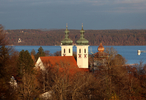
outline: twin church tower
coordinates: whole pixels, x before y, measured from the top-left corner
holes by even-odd
[[[88,46],[89,41],[88,40],[84,38],[84,33],[85,31],[83,29],[83,23],[82,25],[82,29],[80,31],[80,39],[76,41],[77,53],[77,64],[79,68],[88,68],[88,48],[89,44]],[[61,42],[61,56],[73,56],[73,45],[74,47],[73,42],[69,37],[69,34],[68,27],[66,24],[65,37]]]

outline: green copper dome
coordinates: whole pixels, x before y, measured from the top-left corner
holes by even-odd
[[[61,40],[62,45],[72,45],[73,41],[69,38],[69,34],[68,27],[66,24],[65,37],[62,41]]]
[[[83,26],[82,24],[82,29],[80,31],[80,39],[76,41],[77,45],[88,45],[89,41],[88,40],[84,38],[84,32],[86,31],[83,30]]]

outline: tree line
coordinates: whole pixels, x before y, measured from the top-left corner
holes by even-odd
[[[146,43],[146,30],[85,30],[85,38],[90,41],[89,42],[90,45],[98,45],[102,42],[105,45],[145,45]],[[9,41],[9,45],[60,45],[61,41],[64,37],[65,32],[64,34],[65,29],[55,30],[48,30],[30,29],[23,29],[21,30],[5,30],[5,31],[10,42]],[[70,31],[69,36],[74,42],[75,43],[80,37],[80,30],[68,30]],[[18,43],[18,39],[20,38],[23,41],[20,43]]]

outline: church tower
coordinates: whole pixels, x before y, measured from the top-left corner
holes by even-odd
[[[82,25],[82,29],[80,31],[80,39],[76,41],[77,45],[76,44],[77,48],[77,64],[79,68],[88,68],[88,48],[89,44],[88,46],[89,41],[84,38],[84,33],[85,31],[83,29],[83,23]]]
[[[69,33],[67,24],[66,23],[65,37],[61,42],[61,56],[73,56],[73,44],[72,46],[73,41],[69,38]]]

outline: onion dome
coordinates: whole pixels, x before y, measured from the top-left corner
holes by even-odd
[[[104,48],[101,42],[98,48],[98,51],[101,52],[105,51],[104,50]]]
[[[66,24],[65,37],[62,41],[61,40],[62,45],[72,45],[73,41],[69,38],[69,34],[68,27]]]
[[[82,25],[82,29],[80,31],[80,39],[76,41],[77,45],[88,45],[89,41],[88,40],[84,38],[84,33],[85,31],[83,29],[83,23]]]

